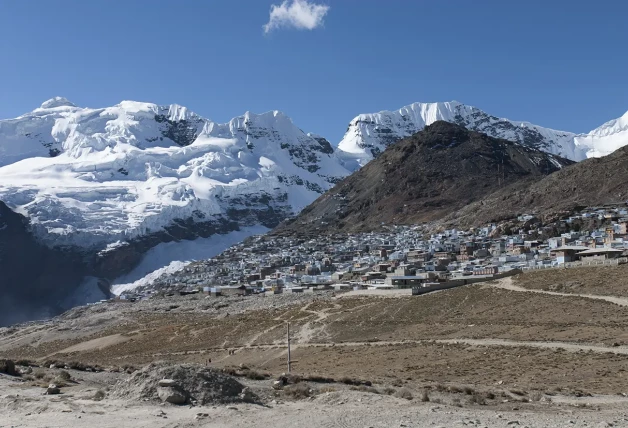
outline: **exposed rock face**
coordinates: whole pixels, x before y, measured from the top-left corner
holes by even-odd
[[[0,325],[40,318],[44,318],[57,313],[62,309],[57,304],[69,291],[79,283],[86,272],[86,264],[82,254],[74,250],[65,248],[51,249],[39,243],[29,231],[27,219],[9,209],[4,203],[0,201],[0,292],[2,296],[0,300]]]
[[[279,226],[277,233],[284,231],[297,233],[372,230],[383,224],[410,224],[439,219],[501,188],[520,181],[533,182],[574,162],[506,140],[496,139],[441,120],[427,127],[422,131],[389,147],[385,152],[358,171],[345,179],[305,209],[287,226]]]

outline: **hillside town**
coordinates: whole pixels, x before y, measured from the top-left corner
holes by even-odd
[[[374,289],[383,290],[410,288],[417,294],[429,291],[493,279],[531,269],[564,268],[586,264],[625,264],[628,251],[628,207],[593,207],[547,226],[537,227],[538,219],[532,215],[518,216],[519,230],[494,224],[468,230],[447,229],[439,233],[426,233],[428,225],[390,226],[383,231],[348,235],[343,234],[323,235],[312,239],[263,235],[253,237],[232,247],[213,259],[193,262],[180,271],[160,277],[150,286],[124,292],[120,298],[133,300],[157,292],[202,292],[213,296],[267,292],[310,292],[333,289],[338,290]]]

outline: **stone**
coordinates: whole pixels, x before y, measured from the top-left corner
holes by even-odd
[[[177,387],[178,385],[176,381],[172,379],[161,379],[158,383],[159,386],[162,387]]]
[[[250,403],[254,402],[256,398],[255,396],[250,389],[251,388],[245,387],[239,395],[240,399],[241,399],[245,402]]]
[[[46,394],[49,395],[53,395],[60,394],[60,388],[55,384],[49,384],[48,388],[47,386]]]
[[[165,402],[177,405],[185,404],[187,399],[186,395],[179,391],[173,388],[160,387],[158,390],[158,395],[161,400]]]
[[[274,390],[279,390],[283,388],[284,384],[285,383],[280,380],[276,380],[278,381],[274,381],[272,386]]]
[[[23,367],[19,368],[19,373],[23,375],[24,374],[31,374],[33,371],[31,367]]]

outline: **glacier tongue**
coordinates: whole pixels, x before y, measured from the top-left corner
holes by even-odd
[[[224,124],[215,123],[177,105],[163,106],[147,103],[124,101],[113,107],[94,109],[77,107],[65,98],[57,97],[43,103],[40,108],[14,119],[0,121],[0,199],[16,211],[27,216],[37,237],[51,246],[62,245],[103,248],[117,241],[125,241],[161,231],[171,223],[187,219],[202,222],[217,218],[228,218],[236,211],[243,227],[256,224],[254,219],[241,219],[247,212],[263,209],[277,212],[275,222],[300,210],[350,172],[342,167],[329,143],[303,133],[287,116],[277,111],[260,114],[247,113]],[[272,227],[273,220],[269,218],[267,227]]]
[[[384,111],[372,114],[362,114],[352,120],[347,131],[339,145],[337,155],[348,169],[355,170],[375,157],[391,144],[420,130],[438,120],[442,120],[458,124],[494,137],[507,139],[577,161],[607,154],[628,143],[628,113],[621,118],[607,123],[588,134],[579,135],[574,133],[545,128],[529,123],[500,118],[490,115],[475,107],[453,101],[434,103],[415,103],[404,107],[396,111]]]

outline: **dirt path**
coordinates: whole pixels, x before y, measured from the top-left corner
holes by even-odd
[[[555,292],[542,290],[529,289],[515,285],[513,283],[512,277],[508,277],[486,284],[492,287],[513,291],[534,293],[565,297],[578,297],[605,301],[622,306],[628,306],[628,298],[601,295],[579,294]]]
[[[519,347],[527,347],[547,349],[560,349],[573,352],[580,352],[611,353],[621,355],[628,355],[628,346],[620,346],[614,347],[598,345],[591,345],[563,342],[519,341],[515,341],[499,339],[444,339],[432,341],[437,343],[460,344],[466,344],[476,346],[496,346]]]
[[[476,339],[458,338],[460,339],[414,340],[386,341],[377,341],[325,343],[298,343],[290,345],[292,350],[314,348],[328,348],[333,347],[344,348],[366,346],[396,346],[412,344],[416,345],[437,343],[446,344],[466,344],[471,346],[520,347],[561,350],[576,352],[610,353],[618,355],[628,355],[628,346],[608,346],[592,344],[583,344],[567,342],[532,341],[519,341],[487,338],[483,339]],[[259,344],[228,348],[234,351],[253,350],[277,350],[280,355],[287,352],[287,344]],[[194,351],[155,353],[146,356],[155,358],[178,355],[184,355],[201,354],[225,351],[227,348],[208,348]],[[124,355],[115,359],[124,359]]]

